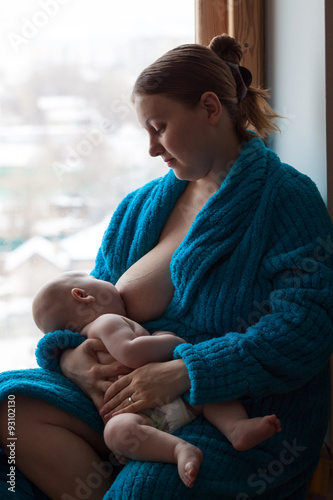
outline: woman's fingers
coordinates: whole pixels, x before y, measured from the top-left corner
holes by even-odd
[[[89,375],[92,381],[96,384],[97,388],[102,390],[105,392],[107,388],[111,385],[109,383],[105,389],[105,385],[101,386],[100,384],[104,383],[105,381],[112,382],[117,381],[120,373],[124,372],[125,374],[129,372],[128,368],[117,362],[112,363],[107,365],[96,363],[92,365],[89,371]]]
[[[128,412],[132,412],[136,413],[142,409],[142,401],[139,401],[137,394],[132,383],[132,374],[119,376],[117,380],[110,385],[105,392],[104,399],[104,404],[101,412],[100,413],[103,418],[117,412],[123,413]]]
[[[156,407],[161,406],[175,399],[179,396],[187,391],[190,387],[188,372],[183,360],[172,360],[172,361],[160,363],[151,363],[136,369],[131,373],[121,377],[110,386],[105,393],[104,404],[102,411],[103,416],[116,413],[137,412]],[[132,401],[127,400],[130,397]]]
[[[130,373],[131,369],[114,360],[107,351],[102,341],[98,339],[88,339],[75,349],[67,350],[62,354],[61,363],[61,367],[64,375],[81,388],[81,390],[91,398],[98,409],[101,409],[104,403],[104,394],[113,382],[118,380],[119,375]]]
[[[145,365],[145,367],[138,368],[128,375],[121,376],[106,390],[104,398],[104,403],[101,414],[104,418],[107,415],[113,415],[116,413],[122,413],[131,412],[136,413],[145,409],[154,407],[159,405],[160,401],[157,392],[151,392],[151,378],[147,384],[147,368],[151,365]]]
[[[126,413],[138,413],[144,409],[144,405],[145,406],[143,401],[139,401],[134,403],[133,403],[123,406],[119,407],[119,409],[116,408],[112,413],[110,412],[105,415],[107,418],[109,415],[109,418],[116,415]]]
[[[112,417],[119,414],[128,413],[137,413],[143,410],[144,405],[142,401],[132,402],[129,401],[129,398],[126,398],[120,405],[114,408],[108,404],[104,404],[99,412],[105,423]]]
[[[104,401],[107,402],[111,400],[112,398],[116,398],[122,390],[129,386],[131,382],[131,376],[120,376],[122,377],[118,377],[116,381],[109,387],[104,396]],[[125,399],[124,398],[120,400],[122,401]],[[125,396],[125,397],[129,397],[130,396]]]
[[[131,381],[130,376],[121,376],[118,380],[114,382],[109,386],[105,392],[104,397],[103,409],[104,415],[123,409],[129,406],[135,401],[133,397],[133,402],[128,399],[133,396],[133,392],[130,386]]]

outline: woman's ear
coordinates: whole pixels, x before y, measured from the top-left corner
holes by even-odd
[[[71,294],[74,299],[79,302],[88,303],[90,303],[96,301],[95,297],[89,294],[82,289],[78,288],[74,288],[71,290]]]
[[[204,93],[203,93],[200,99],[200,103],[206,112],[209,120],[211,124],[215,124],[219,122],[222,112],[222,106],[220,100],[214,92],[209,91]]]

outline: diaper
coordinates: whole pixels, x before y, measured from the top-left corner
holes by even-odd
[[[158,407],[152,410],[145,412],[152,420],[156,428],[163,431],[170,433],[187,424],[194,420],[196,417],[191,410],[187,407],[182,398],[177,398],[177,399],[161,407]]]

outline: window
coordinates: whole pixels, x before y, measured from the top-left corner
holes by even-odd
[[[16,0],[1,7],[0,86],[0,371],[35,366],[34,349],[41,334],[34,324],[31,315],[31,300],[39,286],[60,272],[73,269],[91,270],[104,231],[113,211],[125,194],[148,181],[165,173],[165,165],[158,159],[149,157],[147,137],[137,123],[129,98],[134,79],[144,67],[168,50],[180,44],[194,42],[194,0],[171,0],[161,3],[150,0],[111,2],[107,0],[82,1],[76,0]]]

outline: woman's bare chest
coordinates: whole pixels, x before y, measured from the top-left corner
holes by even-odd
[[[199,205],[194,203],[191,197],[191,191],[185,191],[178,200],[164,226],[157,245],[135,263],[121,276],[116,285],[124,300],[128,317],[139,322],[149,321],[162,315],[174,296],[174,287],[171,279],[170,264],[173,254],[183,241],[203,203]]]

